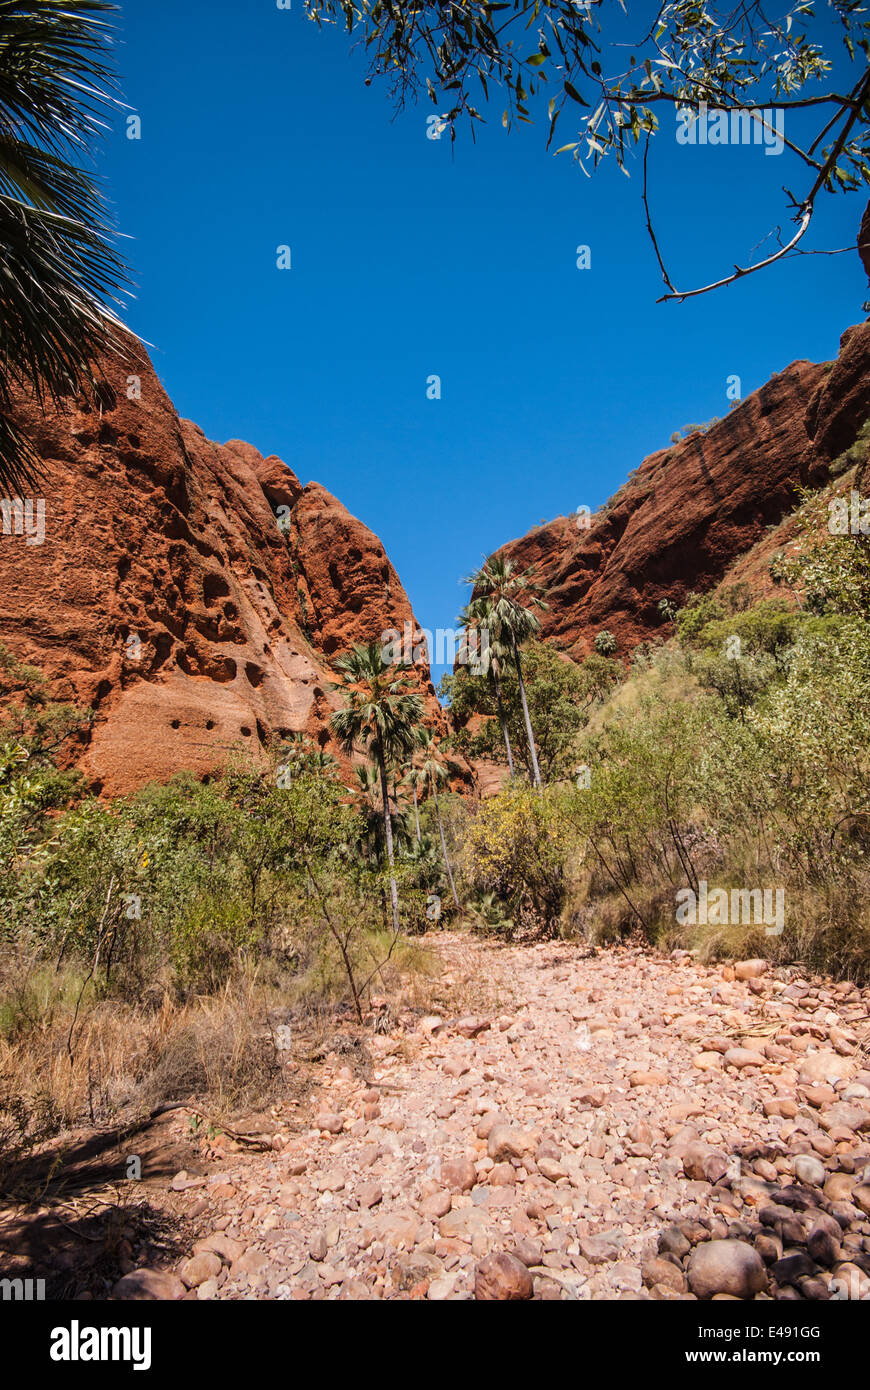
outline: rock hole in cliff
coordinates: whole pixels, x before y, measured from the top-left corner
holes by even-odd
[[[264,672],[262,668],[253,662],[248,662],[245,668],[245,672],[247,679],[252,686],[256,688],[260,686],[264,678]]]
[[[221,599],[228,597],[230,590],[228,583],[220,574],[207,573],[203,581],[203,595],[206,606],[211,607]]]
[[[130,571],[132,564],[130,557],[126,556],[122,556],[118,561],[117,567],[119,578],[122,580],[126,579]]]
[[[261,744],[265,746],[268,742],[268,731],[259,719],[256,722],[256,726],[258,738]]]
[[[229,657],[224,657],[212,663],[206,673],[214,680],[220,683],[227,683],[233,681],[237,674],[237,664],[235,660]]]
[[[170,654],[172,649],[172,639],[170,635],[166,633],[161,633],[153,639],[153,643],[155,651],[155,656],[151,668],[152,671],[159,669],[165,662]]]
[[[180,728],[180,720],[176,718],[170,721],[171,727],[176,730]]]
[[[206,721],[205,727],[208,731],[213,730],[215,726],[215,721],[210,719]]]
[[[245,737],[250,737],[252,732],[251,728],[247,726],[242,726],[240,730],[241,735]]]

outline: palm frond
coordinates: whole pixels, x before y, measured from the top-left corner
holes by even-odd
[[[113,246],[105,202],[95,179],[80,163],[106,128],[105,113],[119,108],[114,75],[108,60],[112,31],[103,17],[117,8],[101,0],[0,0],[0,311],[3,334],[0,368],[0,487],[15,491],[34,485],[40,462],[12,413],[17,391],[32,392],[40,406],[94,385],[94,361],[107,350],[122,351],[123,326],[117,314],[128,280],[123,261]]]

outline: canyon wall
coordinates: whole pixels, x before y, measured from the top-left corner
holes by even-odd
[[[288,466],[242,442],[212,443],[195,424],[179,418],[143,349],[130,339],[123,354],[102,363],[105,380],[92,404],[78,399],[63,410],[42,410],[32,401],[21,402],[19,416],[43,461],[44,536],[16,534],[15,518],[0,536],[0,639],[15,656],[40,668],[50,678],[52,695],[90,707],[96,715],[76,754],[91,787],[114,796],[186,768],[201,776],[221,766],[236,748],[262,756],[272,735],[303,731],[334,752],[327,722],[340,697],[329,690],[334,657],[357,641],[379,639],[387,629],[415,621],[408,599],[379,539],[317,482],[303,486]],[[426,667],[420,662],[412,675],[425,700],[427,721],[438,726],[443,718]]]

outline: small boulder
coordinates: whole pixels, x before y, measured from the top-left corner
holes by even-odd
[[[445,1188],[459,1192],[468,1192],[476,1185],[478,1180],[474,1163],[467,1157],[442,1160],[440,1167],[440,1180]]]
[[[525,1264],[514,1256],[503,1252],[488,1255],[476,1265],[474,1295],[477,1301],[517,1301],[532,1299],[534,1283]]]
[[[806,1086],[831,1085],[838,1081],[851,1079],[855,1071],[856,1064],[853,1058],[841,1055],[833,1051],[822,1050],[806,1055],[801,1065],[798,1082]]]
[[[738,1299],[751,1299],[766,1286],[765,1268],[760,1257],[754,1248],[740,1240],[730,1239],[709,1240],[695,1247],[689,1261],[687,1274],[690,1289],[700,1299],[711,1299],[718,1294],[725,1294]]]
[[[807,1154],[798,1154],[794,1160],[794,1174],[798,1181],[807,1186],[819,1187],[824,1184],[827,1174],[823,1163],[813,1155]]]
[[[518,1159],[534,1155],[539,1143],[539,1136],[531,1131],[525,1131],[509,1125],[497,1125],[490,1132],[487,1143],[487,1150],[489,1158],[496,1162],[503,1160]]]
[[[179,1274],[182,1281],[188,1288],[196,1288],[210,1278],[215,1278],[220,1272],[222,1265],[220,1257],[212,1252],[203,1251],[186,1260],[180,1267]]]
[[[734,967],[735,977],[740,980],[751,980],[756,979],[765,974],[769,967],[768,962],[759,958],[755,958],[737,962]]]
[[[729,1048],[724,1055],[723,1061],[725,1066],[731,1066],[739,1070],[765,1065],[767,1059],[760,1051],[739,1047]]]
[[[175,1301],[184,1297],[186,1289],[181,1279],[172,1274],[146,1268],[141,1268],[132,1271],[122,1277],[112,1288],[112,1298],[117,1300],[168,1301]]]

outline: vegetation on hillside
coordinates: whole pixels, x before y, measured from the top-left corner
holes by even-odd
[[[510,672],[502,680],[502,707],[516,759],[528,769],[478,810],[464,841],[460,868],[472,905],[486,903],[486,930],[580,933],[603,939],[634,931],[662,944],[689,944],[720,955],[757,951],[863,979],[870,975],[870,588],[870,536],[830,530],[838,495],[830,490],[806,496],[796,516],[800,542],[771,566],[791,595],[756,602],[745,583],[691,598],[680,612],[667,605],[675,636],[664,645],[637,649],[629,667],[596,651],[575,665],[540,643],[528,647],[524,659],[529,707],[545,786],[530,798],[531,764]],[[451,741],[470,758],[499,759],[501,743],[491,685],[462,667],[442,682],[456,727]],[[782,892],[783,922],[768,922],[754,909],[739,921],[704,911],[693,925],[677,917],[681,890],[702,896],[701,883],[730,893]]]

